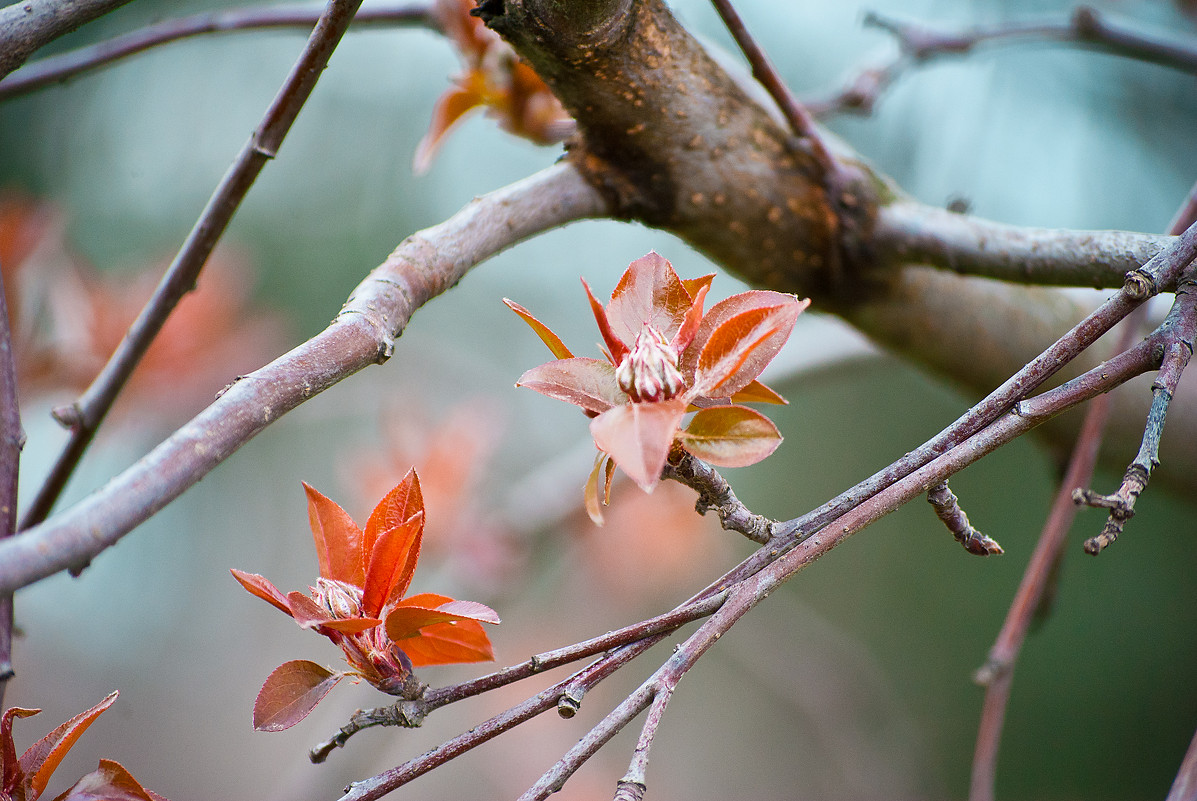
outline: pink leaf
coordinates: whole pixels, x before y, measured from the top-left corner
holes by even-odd
[[[782,439],[775,425],[769,419],[752,409],[741,406],[725,406],[704,409],[696,413],[690,424],[679,436],[682,446],[696,456],[715,465],[727,467],[741,467],[757,463],[774,452]]]
[[[549,348],[557,359],[565,359],[572,358],[573,354],[556,334],[521,305],[504,297],[503,302],[526,322]]]
[[[588,283],[583,278],[582,283],[587,294],[595,319],[612,360],[618,364],[630,349],[628,343],[633,342],[635,338],[623,341],[614,333],[610,321],[602,304],[595,296]]]
[[[684,400],[675,399],[654,403],[630,403],[612,408],[591,421],[590,429],[597,446],[604,451],[646,492],[651,492],[658,482],[678,426],[686,412],[687,404]]]
[[[614,367],[605,361],[591,358],[576,357],[547,363],[531,369],[524,373],[517,385],[529,388],[547,396],[579,406],[588,411],[599,413],[627,402],[627,396],[619,387]]]
[[[699,395],[722,398],[729,397],[750,384],[776,355],[788,338],[802,306],[791,297],[784,304],[751,308],[728,318],[711,332],[702,346],[694,370],[693,391]]]
[[[625,342],[634,342],[644,326],[650,326],[662,334],[666,341],[670,340],[682,325],[683,320],[692,303],[692,297],[668,260],[653,251],[631,263],[616,286],[606,313],[614,334]]]
[[[305,718],[319,701],[347,674],[342,672],[335,673],[313,662],[305,660],[295,660],[283,664],[269,675],[258,694],[254,704],[253,724],[256,731],[282,731],[296,724]]]

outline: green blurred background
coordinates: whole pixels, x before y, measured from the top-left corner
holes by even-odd
[[[636,226],[586,221],[549,234],[497,257],[417,314],[389,364],[357,376],[293,412],[73,580],[62,574],[18,594],[17,672],[5,702],[47,711],[16,726],[19,748],[116,688],[123,694],[66,760],[53,793],[106,757],[120,760],[148,787],[177,801],[192,799],[333,799],[344,785],[394,765],[540,689],[536,681],[435,714],[423,730],[362,732],[323,766],[309,765],[306,750],[335,731],[355,708],[385,703],[371,687],[338,687],[305,722],[282,734],[253,733],[249,715],[260,681],[283,660],[306,657],[336,667],[340,654],[238,588],[227,568],[263,573],[284,590],[305,588],[316,576],[300,480],[316,485],[361,519],[374,502],[361,488],[395,452],[390,432],[400,429],[419,471],[420,433],[483,430],[492,451],[442,471],[469,488],[474,517],[430,505],[428,515],[457,521],[450,545],[429,548],[416,587],[491,603],[506,621],[492,636],[503,664],[666,610],[750,551],[691,514],[687,495],[617,496],[610,525],[600,531],[579,518],[582,484],[594,453],[576,411],[511,385],[547,352],[499,299],[510,296],[534,311],[579,352],[596,339],[577,277],[608,293],[629,261],[655,248],[689,278],[712,266],[673,237]],[[655,745],[648,779],[652,799],[964,798],[982,693],[970,680],[995,638],[1049,505],[1058,466],[1033,442],[1017,442],[952,481],[973,522],[1007,549],[1001,559],[968,558],[921,502],[890,516],[806,571],[736,627],[680,685]],[[977,214],[1009,223],[1162,231],[1195,177],[1197,100],[1192,77],[1071,48],[1042,44],[983,51],[921,69],[896,84],[869,118],[839,118],[829,125],[915,196],[931,204],[966,196]],[[509,138],[479,114],[454,131],[427,176],[412,176],[410,157],[457,62],[446,42],[423,30],[350,32],[282,149],[250,193],[221,246],[254,268],[254,303],[285,320],[284,348],[320,331],[361,278],[410,232],[444,219],[468,200],[552,163],[558,152]],[[1100,560],[1081,556],[1079,541],[1101,528],[1098,513],[1080,514],[1051,617],[1030,637],[1018,667],[999,764],[998,795],[1004,799],[1144,799],[1164,797],[1197,723],[1197,584],[1194,580],[1194,503],[1151,487],[1125,537]],[[50,202],[61,214],[69,247],[104,274],[129,276],[173,254],[217,182],[254,127],[304,42],[299,32],[254,32],[177,43],[68,84],[0,105],[0,185]],[[773,376],[791,406],[771,413],[787,440],[769,461],[728,475],[753,510],[782,519],[802,513],[916,446],[969,406],[970,398],[873,349],[830,319],[806,314]],[[822,96],[893,50],[887,36],[859,25],[866,8],[942,24],[1001,21],[1069,8],[1058,2],[740,2],[740,10],[800,95]],[[665,656],[661,648],[588,696],[578,718],[537,720],[399,791],[398,799],[514,798]],[[88,455],[65,501],[79,498],[140,456],[183,419],[179,409],[130,402]],[[63,441],[47,410],[71,396],[44,392],[25,403],[22,497],[29,497]],[[563,799],[609,798],[631,752],[638,722],[565,786]],[[174,15],[233,3],[139,1],[61,42],[63,49]],[[1099,3],[1148,27],[1191,38],[1195,27],[1171,2]],[[672,4],[691,29],[727,46],[713,12],[699,0]],[[425,671],[436,684],[477,674],[476,666]],[[734,278],[718,276],[715,295],[739,291]],[[191,413],[236,373],[191,399]],[[1114,487],[1117,473],[1103,473],[1095,486]]]

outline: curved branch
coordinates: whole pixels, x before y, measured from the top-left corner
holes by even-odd
[[[606,209],[597,194],[567,164],[559,164],[520,182],[472,201],[449,220],[408,237],[355,291],[327,330],[257,371],[237,380],[208,408],[107,485],[45,523],[0,544],[0,592],[9,592],[64,569],[77,570],[172,500],[280,416],[349,375],[389,357],[395,341],[417,308],[452,287],[476,264],[531,235],[579,219],[601,215]]]
[[[266,8],[253,7],[201,13],[155,23],[134,31],[76,50],[39,59],[0,81],[0,100],[18,96],[76,77],[161,45],[187,38],[208,34],[277,28],[311,29],[320,18],[320,9],[305,5],[280,5]],[[420,25],[435,27],[435,19],[428,4],[407,4],[361,10],[354,17],[354,29],[369,25]]]
[[[1022,284],[1114,288],[1122,286],[1127,272],[1137,268],[1173,240],[1172,236],[1114,231],[1082,231],[1029,228],[1003,224],[907,200],[898,200],[880,209],[871,241],[881,259],[889,264],[924,264],[966,275],[986,277]]]
[[[73,405],[55,411],[55,418],[71,429],[70,437],[22,520],[21,529],[42,522],[49,513],[123,387],[182,297],[193,289],[205,263],[266,162],[274,157],[363,0],[329,0],[305,47],[255,131],[221,181],[151,297],[94,381]]]
[[[130,0],[25,0],[0,9],[0,76],[4,76],[16,69],[34,52],[50,42],[125,4]]]

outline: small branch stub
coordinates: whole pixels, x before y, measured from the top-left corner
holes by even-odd
[[[971,525],[967,516],[960,507],[957,498],[944,481],[927,491],[927,500],[934,508],[937,515],[961,545],[971,554],[983,556],[1002,554],[1003,550],[995,540],[983,534]]]

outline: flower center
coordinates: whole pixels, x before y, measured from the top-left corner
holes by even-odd
[[[684,380],[677,366],[678,355],[665,341],[663,336],[654,328],[646,326],[638,335],[633,346],[617,368],[616,377],[620,387],[635,402],[653,402],[667,400],[679,394],[684,388]]]
[[[319,577],[314,588],[314,600],[323,606],[338,619],[350,619],[362,617],[362,593],[361,589],[341,581]]]

